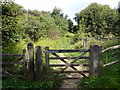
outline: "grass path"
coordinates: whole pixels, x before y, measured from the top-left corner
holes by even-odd
[[[83,76],[77,73],[66,73],[66,75],[65,73],[66,77],[80,77],[80,79],[64,79],[62,84],[61,85],[60,90],[62,90],[64,88],[72,88],[77,89],[77,82],[81,79],[82,79]],[[76,66],[77,69],[81,71],[83,70],[83,67],[81,66]],[[73,69],[69,67],[69,68],[66,69],[66,71],[71,71],[69,70],[75,71]],[[60,55],[61,57],[65,57],[61,52]],[[65,62],[66,60],[69,64],[70,62],[70,60],[65,59]],[[62,64],[64,64],[64,62],[59,63]]]

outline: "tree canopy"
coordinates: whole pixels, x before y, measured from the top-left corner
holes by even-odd
[[[74,14],[76,15],[75,19],[78,24],[79,31],[80,30],[82,30],[86,32],[86,33],[91,32],[93,36],[101,35],[105,36],[103,35],[111,33],[118,36],[119,34],[120,36],[120,33],[118,33],[118,29],[116,28],[114,28],[119,19],[118,14],[118,13],[117,9],[112,9],[107,5],[103,5],[95,3],[93,3],[91,4],[79,13]]]

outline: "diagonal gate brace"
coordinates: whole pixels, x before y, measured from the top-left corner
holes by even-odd
[[[66,67],[61,70],[60,72],[64,72],[64,70],[68,68],[69,67],[70,67],[76,71],[78,71],[74,66],[73,67],[73,63],[74,63],[79,59],[87,53],[85,52],[83,53],[73,61],[69,64],[68,62],[63,59],[55,53],[52,53],[53,55],[57,57],[66,64]],[[79,71],[79,73],[80,74],[85,77],[88,77],[81,71]]]

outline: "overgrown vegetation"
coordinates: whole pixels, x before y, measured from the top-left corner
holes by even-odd
[[[78,88],[81,88],[79,89],[84,88],[113,88],[118,89],[120,88],[119,84],[120,80],[119,75],[120,77],[120,63],[116,63],[118,64],[113,64],[113,65],[102,68],[102,69],[101,73],[97,76],[87,78],[80,80],[78,84]],[[110,62],[115,61],[120,59],[119,55],[120,53],[120,49],[115,49],[117,50],[111,50],[106,52],[102,54],[102,64],[105,64]]]
[[[54,90],[54,88],[59,88],[60,86],[60,80],[55,80],[53,79],[49,80],[51,79],[47,80],[49,79],[45,79],[41,81],[33,81],[35,82],[31,81],[17,78],[8,78],[4,80],[3,78],[2,86],[3,90],[6,89],[36,89],[47,90],[45,89],[50,90]]]
[[[119,37],[120,35],[120,6],[119,4],[117,9],[112,9],[107,5],[103,5],[95,3],[90,4],[90,5],[83,10],[78,13],[75,13],[76,17],[74,18],[77,23],[77,25],[73,25],[73,24],[72,20],[68,19],[68,16],[63,13],[61,9],[55,7],[52,12],[46,11],[30,10],[26,10],[21,6],[9,0],[3,0],[2,5],[2,52],[8,54],[22,53],[22,49],[27,49],[27,43],[30,42],[34,43],[34,47],[38,46],[38,45],[42,46],[43,51],[45,46],[49,46],[51,50],[52,49],[79,49],[83,48],[83,39],[87,38],[87,44],[86,49],[89,49],[90,45],[98,45],[102,46],[103,49],[113,45],[117,45],[120,44],[120,40],[105,40],[95,39],[95,37],[101,38],[102,37]],[[119,87],[120,78],[119,77],[120,74],[119,63],[114,65],[109,68],[109,67],[104,68],[102,73],[97,77],[92,77],[85,79],[79,83],[79,88],[91,88],[109,88],[113,87],[114,88]],[[33,82],[21,79],[15,78],[8,78],[3,80],[3,88],[48,88],[59,87],[60,83],[58,80],[56,80],[50,79],[48,82],[46,78],[42,81],[37,82]],[[113,61],[117,58],[112,56],[114,56],[119,53],[118,49],[117,51],[114,51],[114,55],[110,52],[108,52],[102,56],[105,63],[106,61],[106,55],[108,55],[107,57],[111,59],[107,60]],[[8,61],[12,61],[17,59],[15,58],[3,58],[3,60]],[[44,55],[43,53],[43,64],[45,64]],[[69,56],[74,56],[78,54],[76,54],[69,54]]]

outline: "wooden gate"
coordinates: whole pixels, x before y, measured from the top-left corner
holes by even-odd
[[[54,71],[52,72],[55,73],[78,73],[82,75],[84,77],[88,77],[84,74],[87,73],[88,73],[93,76],[99,75],[97,74],[100,72],[101,64],[101,55],[100,57],[101,51],[101,47],[97,45],[92,45],[94,46],[90,46],[90,49],[70,49],[52,50],[48,48],[50,47],[45,47],[45,51],[43,52],[45,52],[46,66],[48,70],[52,67],[61,67],[66,66],[60,70]],[[75,57],[62,57],[58,54],[61,53],[72,53],[74,52],[80,52],[79,56]],[[50,60],[55,60],[57,59],[61,60],[64,64],[50,64]],[[81,66],[79,65],[86,66],[89,68],[86,70],[79,70],[75,67],[77,66]],[[87,63],[82,63],[80,62],[77,64],[74,63],[78,61],[82,59],[83,61],[87,61]],[[75,71],[66,71],[66,70],[69,66],[71,68]],[[73,59],[71,60],[73,61],[69,62],[65,59]],[[55,57],[51,57],[51,53],[53,56]]]
[[[81,66],[79,65],[85,66],[89,66],[89,62],[87,63],[80,64],[82,63],[75,64],[78,60],[83,59],[89,61],[89,57],[86,56],[86,53],[90,51],[88,50],[84,50],[86,49],[81,50],[79,49],[75,49],[63,50],[65,49],[59,50],[50,50],[49,47],[45,47],[45,53],[46,63],[47,69],[50,69],[50,67],[65,67],[63,68],[62,69],[57,71],[53,71],[53,73],[78,73],[85,77],[88,77],[83,73],[87,73],[90,71],[88,70],[79,70],[75,67],[77,66]],[[79,56],[75,57],[62,57],[57,53],[73,53],[74,52],[81,52],[81,54]],[[57,59],[61,60],[64,64],[50,64],[50,60],[56,60]],[[75,71],[70,70],[70,71],[65,70],[69,67],[70,67]],[[72,61],[71,62],[67,62],[69,61],[65,59],[70,59],[68,60],[72,59]],[[56,57],[51,57],[50,53],[51,54],[54,56]]]

